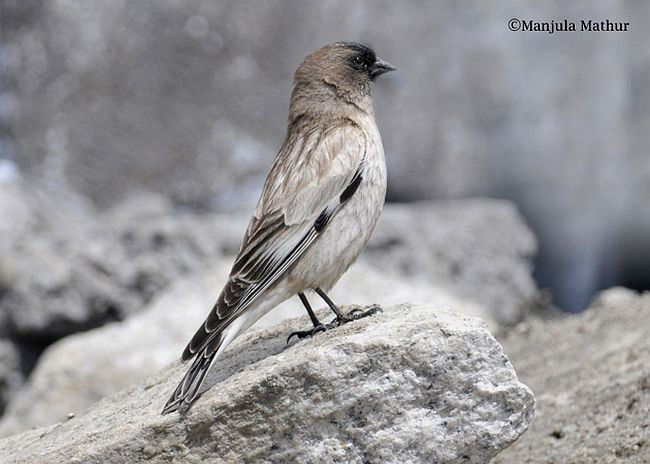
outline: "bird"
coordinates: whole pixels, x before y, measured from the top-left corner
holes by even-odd
[[[375,120],[372,97],[374,82],[377,77],[396,68],[376,55],[368,45],[343,41],[329,44],[307,55],[294,74],[286,136],[270,170],[227,281],[214,306],[182,353],[181,362],[194,361],[164,406],[162,414],[187,411],[199,397],[202,384],[209,369],[230,343],[266,313],[284,301],[297,295],[307,311],[313,325],[311,329],[293,332],[289,337],[305,338],[381,310],[378,306],[365,311],[357,310],[345,315],[326,294],[356,260],[371,236],[384,204],[387,185],[387,172],[382,140]],[[336,315],[331,324],[323,324],[316,316],[306,296],[306,291],[315,291]]]

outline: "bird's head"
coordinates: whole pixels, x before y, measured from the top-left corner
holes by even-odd
[[[395,67],[377,56],[373,50],[367,46],[356,42],[335,42],[309,54],[298,68],[294,76],[294,81],[297,86],[301,84],[317,87],[322,86],[328,87],[341,96],[353,98],[370,95],[372,87],[371,82],[380,75],[396,69]]]

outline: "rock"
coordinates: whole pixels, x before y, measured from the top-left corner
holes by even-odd
[[[36,226],[37,219],[33,213],[25,194],[22,183],[15,180],[0,182],[0,218],[11,218],[11,220],[6,220],[0,221],[0,252],[4,253],[17,238],[31,230]]]
[[[525,322],[525,331],[518,327],[509,331],[500,339],[522,380],[532,387],[537,396],[537,412],[528,432],[513,446],[497,457],[494,462],[499,464],[552,463],[650,463],[650,329],[650,293],[639,295],[628,290],[617,288],[602,293],[588,310],[580,315],[548,321],[529,320]]]
[[[108,258],[104,260],[103,253],[109,250],[93,248],[93,244],[72,240],[62,243],[43,237],[32,237],[5,256],[0,264],[0,284],[6,289],[0,301],[0,311],[7,321],[3,328],[6,334],[47,343],[69,334],[85,330],[103,324],[106,320],[122,318],[127,312],[137,307],[138,299],[131,294],[122,291],[110,271],[106,271]]]
[[[93,208],[83,196],[55,187],[50,187],[27,181],[24,177],[17,173],[10,178],[0,181],[0,217],[12,219],[0,221],[0,252],[4,255],[13,247],[27,236],[47,231],[53,231],[58,235],[76,236],[77,231],[83,228],[87,218],[92,214]]]
[[[51,254],[60,244],[56,241],[43,240],[43,232],[49,237],[65,236],[68,243],[78,243],[79,231],[84,225],[79,216],[88,216],[90,208],[86,201],[77,195],[57,189],[36,188],[19,175],[15,173],[0,180],[0,410],[4,409],[5,404],[22,383],[25,371],[32,365],[35,354],[41,351],[47,336],[29,340],[22,337],[30,331],[22,332],[18,327],[29,325],[30,321],[46,319],[53,323],[47,330],[56,330],[56,316],[45,316],[58,313],[62,307],[58,305],[61,289],[58,285],[61,274],[69,270],[72,263],[66,262],[67,252],[59,248],[56,258]],[[70,311],[75,317],[78,313],[75,306],[71,304]],[[47,323],[36,322],[45,327]]]
[[[534,300],[539,299],[539,294],[532,276],[532,261],[536,252],[536,239],[514,205],[507,201],[484,199],[434,201],[409,204],[390,204],[386,206],[376,229],[362,258],[385,271],[425,280],[478,303],[487,308],[492,319],[502,324],[512,324],[518,322]]]
[[[75,331],[96,317],[98,313],[106,311],[110,308],[110,294],[115,292],[115,288],[102,272],[87,263],[84,255],[88,255],[88,226],[93,220],[92,209],[82,198],[65,191],[34,186],[19,177],[0,184],[0,212],[16,220],[5,221],[0,229],[0,320],[0,336],[19,338],[32,337],[41,344],[50,339]]]
[[[18,351],[14,344],[8,340],[0,339],[0,412],[13,396],[22,384],[24,380],[22,375],[20,363],[21,359]]]
[[[0,213],[15,220],[1,222],[0,230],[0,339],[14,344],[12,352],[19,358],[7,364],[15,367],[15,371],[9,375],[11,388],[7,389],[0,377],[0,411],[26,373],[30,371],[45,347],[65,336],[100,326],[138,312],[155,296],[176,280],[218,262],[224,254],[235,254],[247,223],[217,215],[185,214],[175,212],[165,197],[151,195],[134,197],[114,210],[99,215],[77,198],[67,193],[37,188],[19,178],[8,182],[0,182]]]
[[[225,263],[205,273],[203,277],[189,278],[179,282],[154,300],[145,310],[121,322],[108,324],[103,327],[80,334],[67,337],[52,345],[44,352],[26,384],[9,405],[0,423],[0,435],[7,435],[38,426],[48,425],[64,419],[70,413],[80,413],[96,402],[153,374],[179,357],[184,345],[207,312],[216,297],[216,290],[221,284],[229,269]]]
[[[230,462],[268,461],[273,462],[486,462],[523,434],[534,411],[534,394],[517,380],[516,374],[498,344],[479,320],[459,317],[456,313],[433,306],[397,305],[378,315],[360,320],[286,347],[285,335],[297,325],[308,323],[307,317],[287,322],[266,330],[250,334],[228,352],[206,382],[213,386],[182,419],[177,413],[161,417],[160,410],[173,386],[178,382],[186,366],[173,365],[135,387],[103,401],[84,414],[54,426],[11,437],[0,442],[0,460],[5,463],[94,462],[204,462],[211,460]]]
[[[149,214],[138,197],[113,212],[98,216],[86,212],[64,220],[54,218],[42,225],[19,235],[13,231],[11,245],[6,249],[0,264],[0,317],[6,322],[2,325],[5,335],[48,343],[64,336],[99,326],[111,320],[121,319],[141,309],[151,298],[176,279],[202,267],[207,267],[226,253],[232,253],[239,245],[246,224],[218,216],[174,214],[170,209],[159,211],[163,207],[154,201],[148,200]],[[45,208],[35,207],[39,214]]]
[[[181,280],[157,298],[143,311],[123,321],[81,334],[70,336],[50,346],[39,360],[27,383],[10,404],[0,424],[0,436],[6,436],[34,427],[48,425],[62,420],[71,412],[80,413],[98,401],[153,374],[178,358],[185,345],[207,314],[227,276],[231,262],[225,259],[218,265],[200,274]],[[460,301],[446,292],[423,283],[417,285],[398,279],[389,277],[369,266],[358,263],[342,279],[330,295],[339,304],[349,303],[390,305],[399,301],[432,302],[438,307],[459,307],[468,315],[490,317],[480,306]],[[284,319],[306,314],[297,298],[293,298],[272,311],[257,323],[257,327],[269,327]],[[323,305],[319,298],[309,296],[315,307]],[[327,311],[326,319],[332,315]]]
[[[174,208],[169,199],[161,195],[144,192],[132,197],[100,216],[100,226],[116,230],[123,240],[138,253],[145,251],[156,252],[164,259],[169,253],[168,247],[174,246],[183,250],[182,254],[188,255],[195,254],[191,259],[185,259],[184,266],[190,269],[201,268],[210,260],[223,255],[235,255],[239,248],[252,212],[243,214],[218,214],[193,212]]]

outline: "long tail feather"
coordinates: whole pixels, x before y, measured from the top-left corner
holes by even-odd
[[[163,409],[162,414],[166,414],[178,410],[187,411],[200,395],[199,391],[207,373],[211,366],[217,354],[220,343],[214,344],[211,343],[204,351],[198,353],[191,366],[168,400]]]

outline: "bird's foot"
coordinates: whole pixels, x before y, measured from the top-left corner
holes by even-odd
[[[339,318],[335,318],[331,323],[327,325],[327,329],[343,325],[349,322],[373,315],[377,313],[384,312],[382,308],[376,305],[375,305],[368,309],[364,311],[363,309],[358,308],[351,311],[346,315]]]
[[[287,339],[287,345],[290,341],[294,336],[301,340],[305,338],[312,337],[318,333],[326,331],[331,324],[325,325],[321,323],[309,330],[299,331],[295,331],[291,333]]]
[[[363,309],[358,308],[353,310],[348,313],[347,317],[351,319],[351,320],[355,320],[371,316],[378,313],[382,313],[383,309],[378,305],[374,305],[368,309],[364,311]]]
[[[333,320],[328,324],[321,323],[309,330],[299,331],[292,332],[287,339],[287,345],[295,335],[299,340],[315,336],[318,332],[323,332],[359,319],[383,312],[382,308],[376,305],[375,305],[366,310],[360,309],[358,308],[351,311],[347,314]]]
[[[345,316],[337,317],[330,322],[326,327],[330,329],[341,326],[350,322],[354,320],[355,319],[347,315],[343,315]]]

